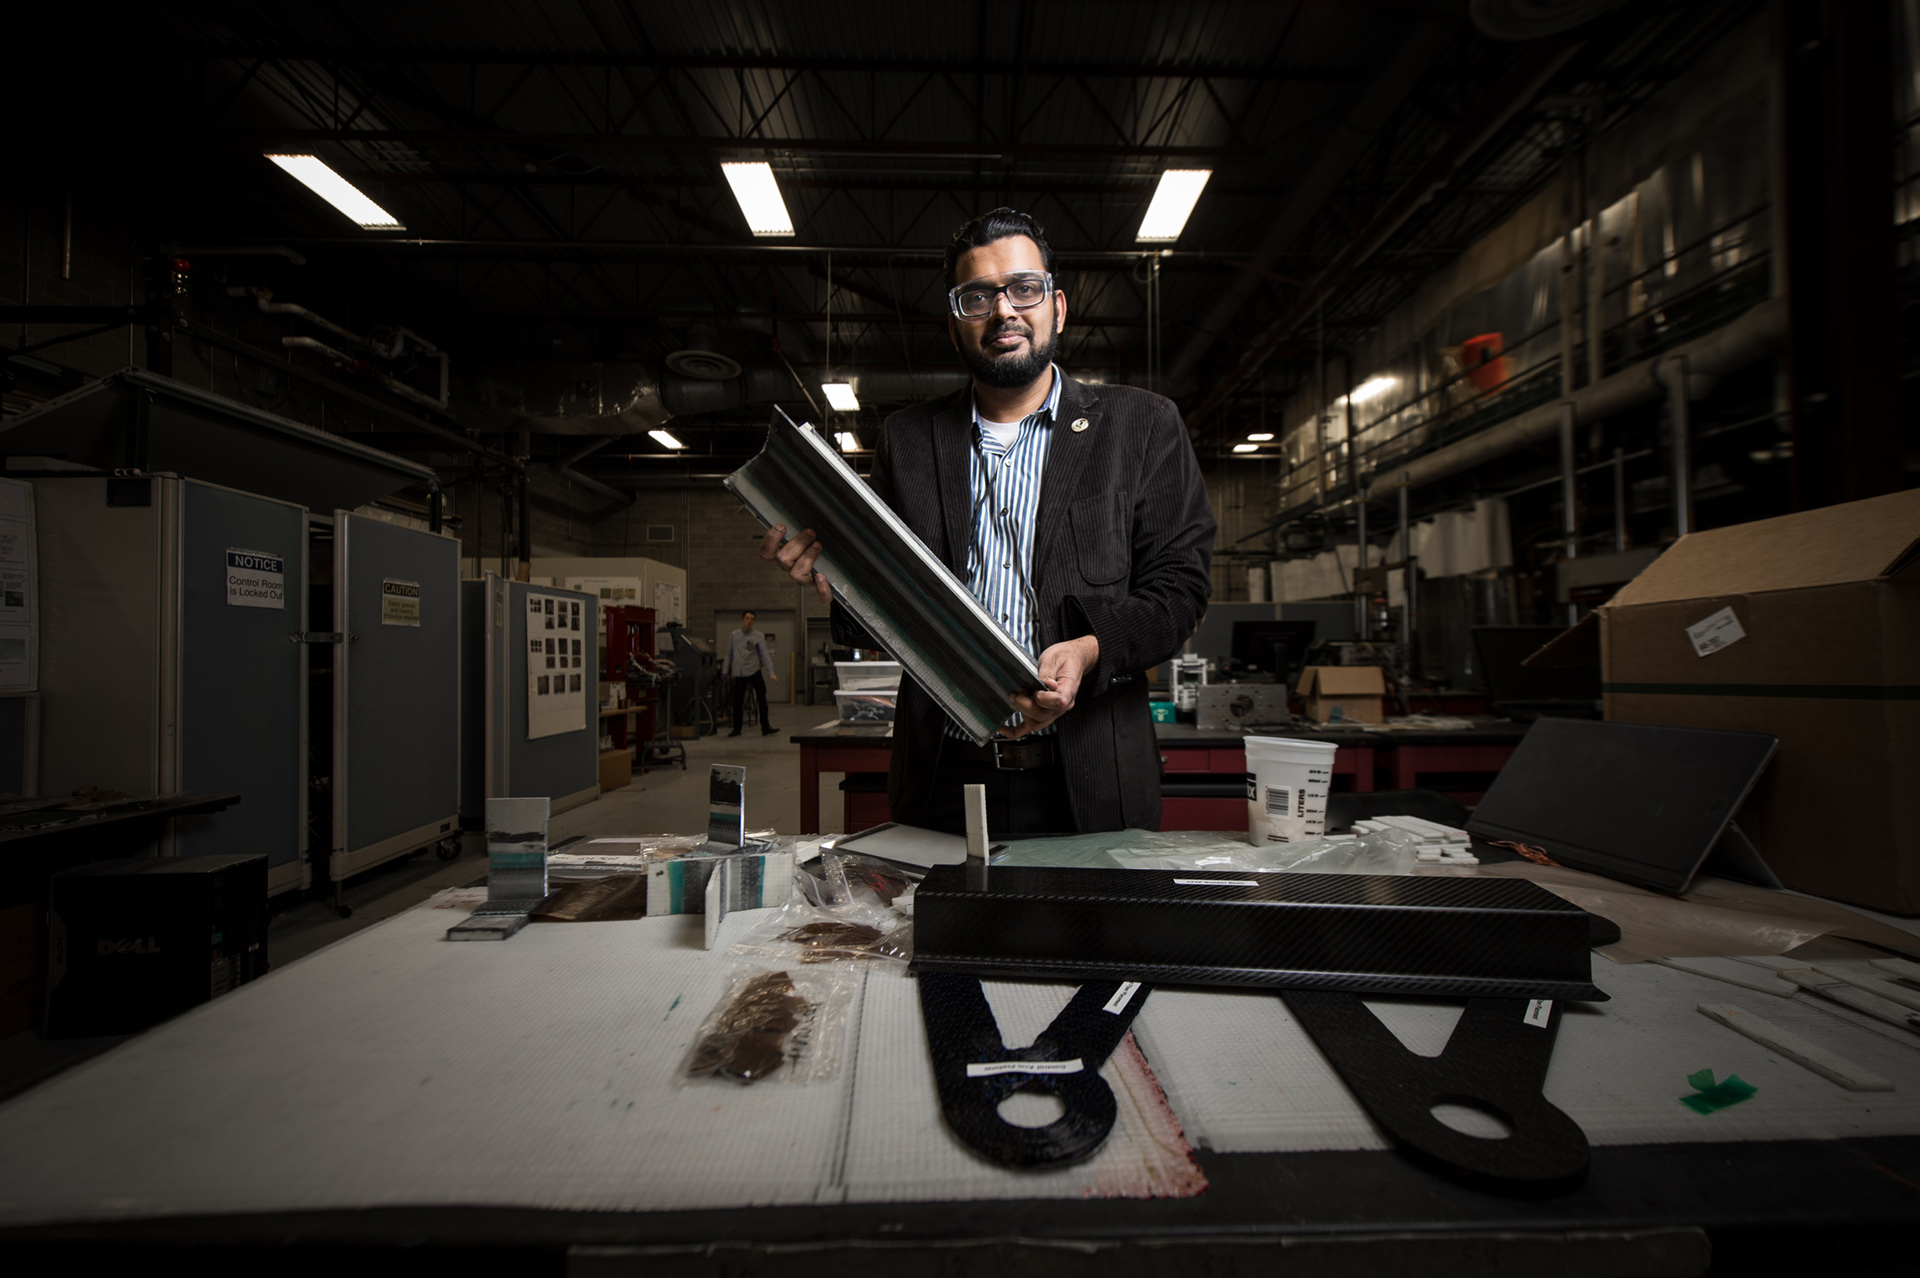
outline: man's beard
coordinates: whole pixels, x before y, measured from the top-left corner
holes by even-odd
[[[1049,329],[1044,345],[1039,343],[1033,328],[1018,321],[1007,321],[981,337],[982,348],[977,351],[962,350],[962,356],[973,376],[986,385],[999,389],[1014,390],[1029,386],[1049,369],[1059,337]],[[1028,348],[1025,354],[1011,353],[992,355],[983,348],[1004,332],[1019,332],[1028,337]]]

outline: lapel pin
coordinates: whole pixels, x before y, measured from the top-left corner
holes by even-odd
[[[1073,432],[1077,433],[1086,431],[1090,426],[1090,421],[1083,417],[1074,420],[1071,424],[1070,428]]]

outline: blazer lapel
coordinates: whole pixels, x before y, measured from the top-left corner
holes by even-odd
[[[972,448],[971,397],[965,390],[951,399],[935,414],[932,424],[933,449],[939,502],[945,533],[944,557],[948,567],[964,579],[966,571],[966,549],[970,543],[970,521],[971,501],[970,464]]]
[[[1033,566],[1036,582],[1054,560],[1054,548],[1067,527],[1068,513],[1089,456],[1101,443],[1101,414],[1099,398],[1088,386],[1069,378],[1064,386],[1053,427],[1053,434],[1045,469],[1035,532]],[[1087,423],[1075,430],[1076,423]]]

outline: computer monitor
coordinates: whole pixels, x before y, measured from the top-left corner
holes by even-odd
[[[1272,673],[1290,684],[1294,672],[1300,668],[1315,636],[1317,625],[1315,621],[1244,620],[1233,622],[1231,657],[1244,666]]]
[[[1526,667],[1522,662],[1566,629],[1558,626],[1475,626],[1472,635],[1490,699],[1498,707],[1509,707],[1554,715],[1598,717],[1597,707],[1601,694],[1598,665],[1570,667]]]

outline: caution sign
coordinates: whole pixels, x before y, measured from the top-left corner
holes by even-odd
[[[420,627],[420,588],[418,582],[393,579],[382,579],[381,625]]]
[[[277,554],[232,548],[226,550],[226,603],[231,606],[284,609],[284,559]]]

